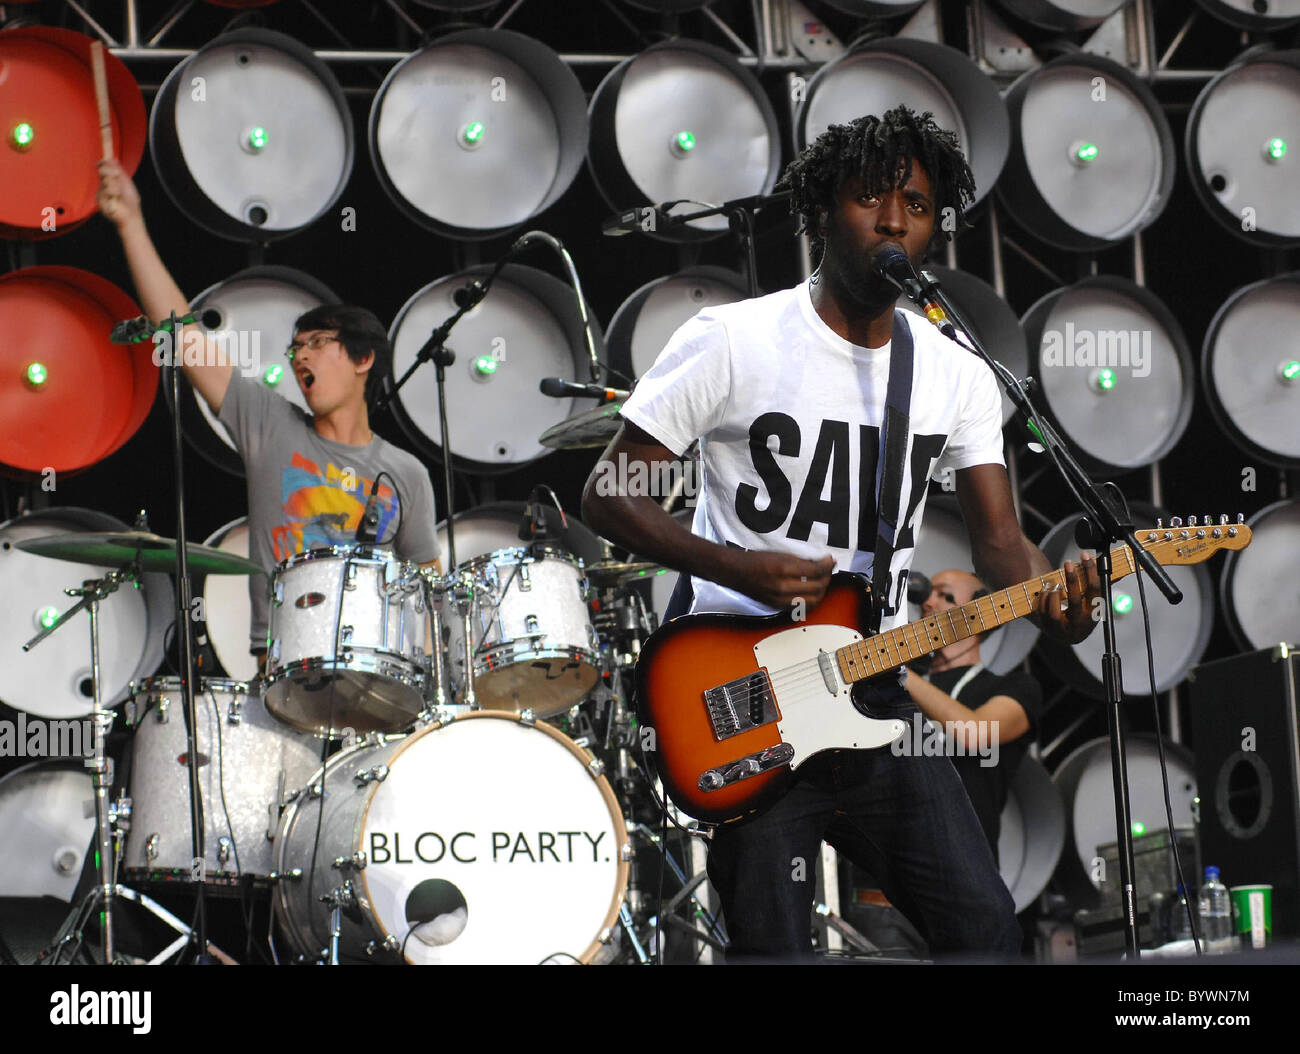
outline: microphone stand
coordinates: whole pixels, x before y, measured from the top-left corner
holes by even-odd
[[[791,191],[785,190],[733,199],[719,205],[687,213],[676,214],[666,211],[685,199],[662,203],[652,208],[656,216],[668,222],[670,226],[682,225],[692,220],[717,215],[728,215],[731,230],[737,234],[746,258],[748,291],[750,298],[756,298],[760,293],[757,277],[757,265],[755,239],[755,214],[760,209],[790,197]]]
[[[1127,543],[1141,572],[1145,570],[1171,605],[1181,602],[1182,594],[1166,571],[1140,544],[1126,512],[1118,514],[1051,426],[1037,412],[1028,394],[1033,381],[1021,380],[989,354],[931,273],[921,270],[918,282],[902,282],[884,275],[913,301],[923,305],[926,300],[938,303],[967,339],[962,342],[952,327],[927,312],[927,316],[949,339],[982,358],[995,374],[1029,431],[1037,437],[1080,505],[1084,516],[1079,542],[1098,551],[1097,565],[1106,596],[1103,614],[1104,651],[1102,665],[1110,742],[1123,915],[1128,958],[1138,959],[1139,949],[1130,803],[1123,726],[1121,722],[1122,678],[1115,637],[1112,569],[1109,551],[1111,543]],[[1114,484],[1106,484],[1119,494]]]
[[[455,312],[435,328],[416,354],[415,360],[398,381],[381,396],[375,407],[376,416],[387,408],[401,389],[420,366],[427,362],[433,362],[436,370],[444,491],[446,506],[446,523],[449,575],[458,566],[455,553],[453,505],[454,501],[445,383],[445,369],[455,362],[455,353],[444,345],[451,331],[463,316],[485,298],[492,284],[512,254],[508,251],[496,263],[483,281],[474,280],[465,291],[464,303],[460,304]]]
[[[176,565],[178,607],[175,637],[181,649],[180,659],[186,734],[187,770],[190,800],[192,869],[201,869],[197,877],[195,938],[197,942],[196,963],[209,964],[214,962],[207,951],[207,930],[205,904],[206,851],[199,782],[194,653],[192,628],[190,623],[191,597],[185,519],[183,453],[179,381],[184,320],[172,311],[169,318],[171,347],[170,391],[173,410],[172,425],[177,556]]]

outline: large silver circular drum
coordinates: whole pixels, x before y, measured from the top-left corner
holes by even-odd
[[[268,710],[296,728],[323,733],[393,731],[409,726],[424,707],[425,655],[427,612],[422,579],[412,565],[401,563],[386,549],[338,546],[297,554],[277,566],[269,615],[269,644],[265,697]]]
[[[302,786],[319,765],[320,745],[313,737],[277,722],[267,712],[260,697],[241,682],[209,678],[196,687],[196,730],[201,808],[205,823],[205,858],[200,864],[192,855],[186,724],[180,678],[158,676],[134,686],[128,712],[135,731],[131,780],[132,822],[126,845],[125,866],[130,877],[141,879],[233,885],[241,876],[264,878],[272,871],[273,840],[288,793]]]
[[[418,964],[588,962],[607,956],[627,882],[630,849],[618,803],[592,756],[547,724],[525,723],[513,715],[479,711],[406,737],[373,737],[333,757],[285,813],[278,840],[275,909],[290,943],[306,958],[316,958],[330,943],[331,908],[321,899],[333,895],[342,904],[341,960]]]
[[[474,599],[467,621],[444,606],[443,624],[450,627],[448,661],[463,698],[466,660],[465,625],[472,627],[470,644],[477,704],[488,709],[531,711],[540,718],[559,714],[578,702],[593,688],[598,677],[598,640],[587,607],[587,585],[580,560],[562,549],[534,545],[498,550],[462,564],[461,573],[472,579]]]

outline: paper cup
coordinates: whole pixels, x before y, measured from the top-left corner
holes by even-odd
[[[1230,892],[1233,908],[1234,928],[1243,948],[1263,949],[1271,941],[1272,929],[1272,885],[1266,884],[1251,885],[1231,887]]]

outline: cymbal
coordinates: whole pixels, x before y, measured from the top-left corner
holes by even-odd
[[[138,554],[141,569],[146,572],[169,572],[175,569],[177,552],[175,540],[140,531],[96,533],[70,533],[29,539],[15,543],[16,548],[51,558],[106,567],[118,567],[135,562]],[[262,573],[263,569],[251,561],[222,550],[190,542],[187,546],[188,565],[191,572],[198,574],[243,574]]]
[[[605,446],[617,433],[622,424],[619,415],[622,402],[608,402],[577,414],[543,432],[538,439],[542,444],[553,449],[566,450]]]
[[[644,578],[649,578],[669,570],[651,562],[624,562],[612,560],[605,560],[587,565],[583,571],[595,586],[608,586],[622,584],[626,582]]]

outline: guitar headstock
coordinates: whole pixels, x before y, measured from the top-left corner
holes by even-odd
[[[1134,529],[1141,545],[1162,565],[1188,565],[1203,562],[1222,549],[1240,550],[1249,545],[1252,537],[1251,527],[1244,525],[1244,516],[1238,513],[1235,523],[1229,523],[1229,517],[1225,514],[1219,516],[1217,524],[1212,516],[1206,516],[1199,520],[1196,516],[1189,517],[1185,525],[1181,517],[1172,517],[1167,527],[1160,518],[1154,527]]]

